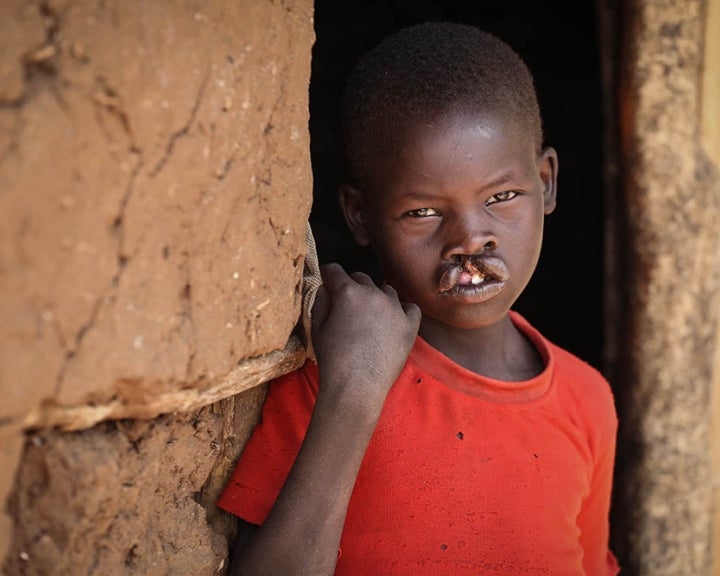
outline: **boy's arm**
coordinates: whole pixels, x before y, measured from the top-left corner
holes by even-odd
[[[323,267],[324,286],[319,290],[313,310],[313,340],[319,367],[319,390],[315,406],[305,438],[287,480],[264,524],[251,534],[246,544],[235,551],[231,575],[248,575],[333,574],[337,560],[338,550],[348,504],[362,459],[379,417],[387,393],[403,367],[416,336],[420,319],[420,310],[414,305],[401,304],[391,286],[377,288],[365,274],[347,275],[338,264]]]

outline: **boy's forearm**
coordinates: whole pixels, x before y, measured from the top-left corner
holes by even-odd
[[[233,576],[244,576],[312,574],[313,576],[334,573],[346,512],[358,471],[381,410],[358,406],[357,399],[345,394],[326,394],[319,397],[303,444],[286,482],[269,516],[250,541],[242,550],[236,550],[232,571]]]
[[[323,285],[317,294],[313,310],[313,339],[319,367],[319,390],[314,410],[305,438],[295,462],[270,514],[245,547],[237,552],[232,575],[333,575],[348,505],[363,457],[380,415],[387,394],[403,367],[417,335],[421,315],[418,306],[401,303],[395,290],[389,286],[377,287],[368,276],[358,273],[349,276],[339,265],[323,266]]]

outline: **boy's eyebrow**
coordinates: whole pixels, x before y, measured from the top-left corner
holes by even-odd
[[[492,188],[508,184],[509,183],[519,183],[526,179],[527,175],[523,174],[519,174],[515,169],[511,169],[504,172],[499,175],[494,179],[488,182],[483,185],[484,188]]]
[[[401,197],[404,200],[429,201],[435,200],[441,196],[439,194],[425,193],[413,191],[409,191],[402,194]]]
[[[527,175],[520,173],[514,169],[509,169],[488,182],[482,182],[477,185],[478,190],[503,186],[509,184],[521,184],[523,180],[527,179]],[[413,190],[409,190],[401,195],[402,200],[431,201],[442,197],[441,193],[438,194]]]

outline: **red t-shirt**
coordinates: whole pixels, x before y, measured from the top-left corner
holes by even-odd
[[[592,367],[546,340],[515,312],[511,318],[538,349],[547,367],[539,376],[525,382],[505,382],[487,378],[466,370],[418,338],[402,373],[390,391],[361,466],[347,512],[336,570],[337,575],[434,575],[490,574],[519,576],[528,574],[604,576],[618,574],[617,562],[608,547],[608,521],[617,421],[612,395],[606,380]],[[300,447],[310,419],[318,389],[317,366],[309,361],[303,368],[274,382],[270,387],[261,419],[217,505],[253,524],[262,525],[282,487]]]

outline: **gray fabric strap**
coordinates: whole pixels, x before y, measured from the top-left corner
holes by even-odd
[[[317,291],[322,284],[322,282],[314,237],[311,228],[309,221],[306,226],[306,255],[304,265],[302,291],[302,322],[307,354],[310,359],[315,360],[315,353],[312,345],[311,332],[311,313]]]

